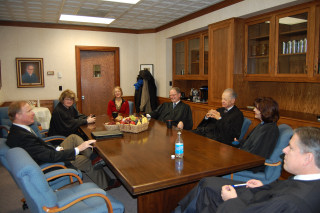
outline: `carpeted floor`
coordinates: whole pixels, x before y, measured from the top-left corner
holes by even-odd
[[[0,213],[30,213],[30,210],[22,210],[22,202],[20,201],[23,197],[22,193],[16,185],[9,173],[0,163]],[[125,213],[137,213],[137,199],[133,198],[123,186],[108,191],[109,194],[123,203],[125,207]],[[90,181],[85,174],[84,176],[84,182]],[[105,170],[109,173],[111,172],[108,169]]]

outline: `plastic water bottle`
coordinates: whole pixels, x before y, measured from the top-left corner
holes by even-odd
[[[177,136],[177,138],[175,142],[175,157],[178,158],[183,158],[184,151],[184,147],[183,140],[181,136],[181,131],[178,131]]]

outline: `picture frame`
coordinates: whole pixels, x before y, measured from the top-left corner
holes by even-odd
[[[17,82],[17,87],[20,88],[27,88],[44,87],[44,79],[43,62],[43,58],[16,58],[16,62]]]
[[[140,64],[140,70],[148,70],[153,76],[154,74],[153,64]]]

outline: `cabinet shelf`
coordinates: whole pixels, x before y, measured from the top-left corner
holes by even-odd
[[[292,54],[279,54],[279,57],[294,56],[303,56],[307,54],[305,53],[294,53]]]
[[[283,36],[284,36],[291,35],[289,36],[293,35],[297,35],[301,34],[306,35],[307,33],[307,29],[299,29],[301,30],[297,30],[282,32],[278,35]]]
[[[268,55],[262,55],[260,56],[250,56],[247,58],[252,59],[256,59],[263,58],[267,58],[270,56]]]
[[[260,36],[250,37],[249,40],[254,40],[258,41],[269,40],[269,35],[264,35]]]

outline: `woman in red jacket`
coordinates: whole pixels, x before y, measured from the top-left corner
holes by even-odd
[[[114,99],[109,101],[108,106],[107,113],[108,115],[112,115],[112,112],[117,112],[122,114],[126,114],[129,115],[129,106],[128,101],[125,101],[122,97],[123,93],[121,88],[118,86],[117,86],[113,89],[113,93]]]

